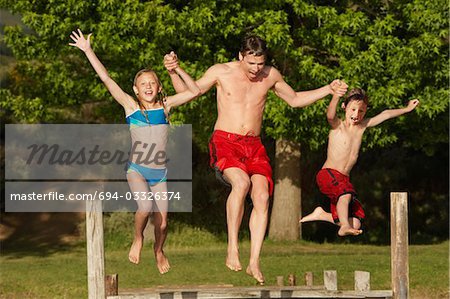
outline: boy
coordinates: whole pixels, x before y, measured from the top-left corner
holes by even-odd
[[[327,221],[340,226],[338,233],[339,236],[353,235],[358,235],[362,233],[361,226],[361,222],[365,215],[362,207],[356,196],[356,192],[349,180],[349,174],[352,168],[356,163],[364,131],[369,127],[373,127],[387,120],[404,114],[410,112],[416,108],[419,103],[418,99],[410,100],[406,108],[386,110],[372,118],[364,119],[367,110],[368,102],[368,98],[364,91],[358,88],[351,90],[342,106],[345,111],[345,120],[338,119],[336,112],[339,99],[339,95],[334,94],[327,110],[327,120],[331,127],[329,135],[327,155],[327,159],[322,168],[317,174],[316,179],[320,191],[330,199],[331,213],[325,212],[321,207],[317,207],[312,213],[304,217],[299,221],[302,223],[313,221]],[[341,81],[340,84],[347,85]]]

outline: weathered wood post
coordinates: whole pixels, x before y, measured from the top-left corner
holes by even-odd
[[[326,290],[333,291],[337,291],[338,287],[337,286],[337,271],[335,270],[325,270],[324,273],[324,285]]]
[[[391,217],[390,221],[391,225],[391,282],[393,293],[393,299],[405,299],[409,298],[409,274],[408,251],[408,217],[407,196],[407,192],[391,192]]]
[[[115,274],[107,275],[106,274],[105,289],[106,296],[118,296],[118,275],[116,272]]]
[[[313,286],[313,283],[314,279],[313,272],[306,272],[305,275],[305,282],[306,286],[311,287]]]
[[[98,200],[86,200],[86,224],[87,258],[88,284],[88,299],[98,299],[105,298],[105,280],[104,259],[103,224],[102,201]]]

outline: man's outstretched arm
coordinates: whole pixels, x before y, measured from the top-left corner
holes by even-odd
[[[172,53],[164,55],[164,64],[169,73],[172,83],[176,92],[179,93],[184,91],[188,88],[185,83],[182,79],[175,71],[178,66],[178,59],[175,53],[171,52]],[[221,65],[214,65],[207,70],[200,79],[195,82],[200,90],[200,95],[206,93],[212,86],[216,84],[218,75],[221,69]]]
[[[295,92],[284,80],[281,75],[277,70],[275,70],[276,82],[273,89],[277,96],[278,96],[285,101],[292,107],[300,108],[305,107],[312,104],[318,100],[330,94],[337,92],[340,97],[346,93],[347,89],[342,87],[339,88],[338,84],[339,80],[335,80],[330,84],[329,84],[317,89],[306,91]]]

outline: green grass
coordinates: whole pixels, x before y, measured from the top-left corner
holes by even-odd
[[[171,271],[165,275],[161,275],[157,272],[151,249],[151,244],[147,243],[142,253],[141,264],[132,266],[127,260],[128,246],[119,248],[105,248],[106,274],[119,273],[119,288],[137,288],[174,285],[231,284],[238,286],[250,286],[254,285],[252,280],[242,272],[236,273],[227,270],[224,264],[226,243],[216,240],[205,232],[186,229],[172,234],[166,248],[172,267]],[[362,270],[371,272],[371,285],[373,290],[390,288],[390,246],[377,246],[338,244],[318,244],[303,242],[276,242],[266,241],[262,252],[262,268],[267,280],[267,285],[275,285],[277,275],[286,276],[291,273],[296,274],[299,284],[303,284],[303,276],[305,271],[314,271],[315,284],[321,284],[324,270],[338,270],[338,289],[353,289],[353,271]],[[39,251],[28,248],[21,251],[9,249],[3,250],[0,258],[1,268],[0,298],[85,298],[87,294],[86,253],[82,243],[62,250],[53,250],[41,255]],[[449,242],[443,244],[420,246],[410,246],[410,287],[413,298],[448,298],[448,274]],[[241,245],[241,255],[244,266],[248,259],[249,244],[246,240]],[[210,240],[202,245],[194,240],[186,242],[194,237],[197,231],[200,240]]]

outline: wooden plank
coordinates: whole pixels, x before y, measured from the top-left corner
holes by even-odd
[[[288,277],[288,285],[291,286],[296,286],[296,276],[293,274],[289,274]]]
[[[306,286],[313,286],[314,276],[313,277],[313,272],[306,272],[305,275],[305,282]]]
[[[409,274],[408,251],[408,217],[407,194],[406,192],[391,192],[391,217],[390,221],[391,225],[391,282],[393,293],[393,299],[405,299],[409,298]]]
[[[276,278],[276,282],[277,286],[284,286],[284,277],[282,276],[277,276]]]
[[[118,274],[112,274],[106,276],[105,288],[106,290],[106,296],[111,296],[118,295]]]
[[[337,271],[335,270],[325,270],[324,273],[324,285],[326,290],[333,291],[337,291]]]
[[[98,200],[88,200],[86,203],[86,217],[87,259],[88,281],[88,299],[98,299],[105,298],[105,280],[104,261],[103,226],[102,201]]]
[[[356,271],[354,272],[355,280],[355,291],[370,291],[370,272],[362,271]]]
[[[289,290],[286,288],[282,288],[285,290],[276,290],[273,288],[266,288],[262,287],[258,289],[248,288],[251,290],[245,291],[245,288],[236,288],[211,290],[185,291],[177,291],[156,293],[138,294],[121,294],[118,296],[111,296],[107,299],[181,299],[194,298],[198,299],[209,298],[213,299],[250,298],[379,298],[392,298],[392,290],[383,290],[363,292],[353,291],[338,291],[316,290]]]

